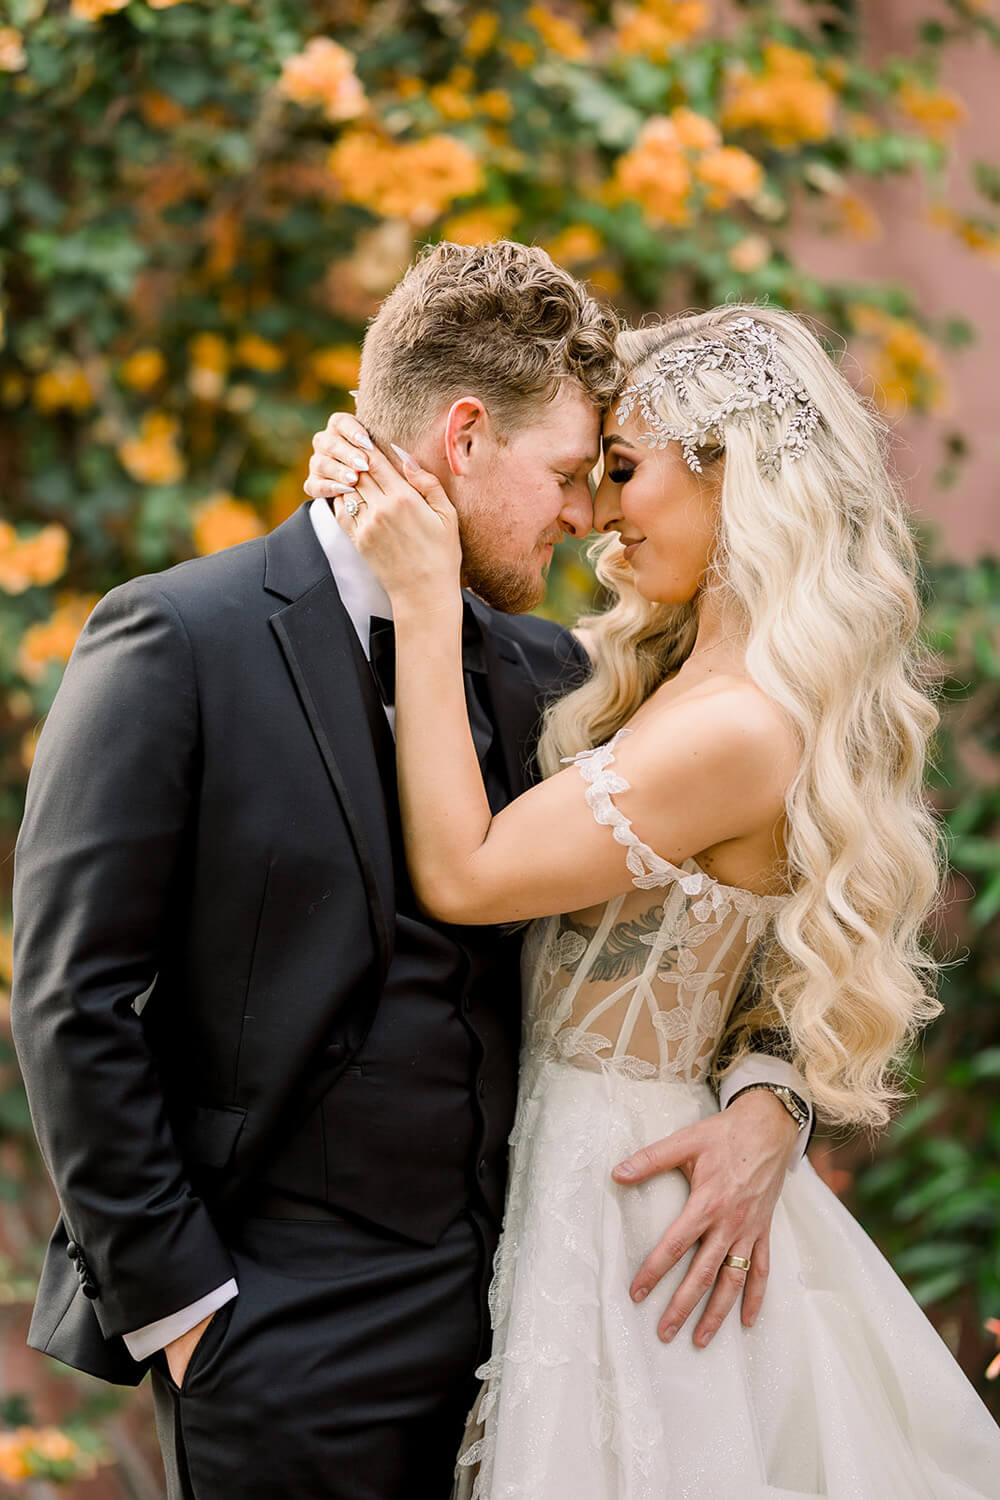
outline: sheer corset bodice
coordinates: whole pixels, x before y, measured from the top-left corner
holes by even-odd
[[[615,769],[615,749],[627,728],[604,745],[569,758],[587,783],[585,797],[598,822],[622,845],[633,889],[590,909],[534,922],[523,947],[528,1057],[560,1059],[578,1067],[617,1072],[633,1078],[677,1078],[701,1083],[706,1077],[753,951],[788,895],[765,896],[718,882],[690,859],[677,866],[662,858],[641,841],[613,798],[630,787]]]

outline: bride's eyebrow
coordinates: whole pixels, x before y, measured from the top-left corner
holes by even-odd
[[[612,445],[616,445],[627,454],[637,457],[641,457],[640,452],[634,448],[623,438],[616,434],[605,434],[603,437],[603,447],[605,454]]]

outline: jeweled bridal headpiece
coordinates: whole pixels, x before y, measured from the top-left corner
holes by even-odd
[[[791,463],[803,455],[820,416],[805,387],[783,369],[777,351],[776,331],[751,317],[741,317],[726,325],[724,338],[707,335],[669,345],[655,357],[655,374],[624,389],[615,414],[620,425],[629,418],[638,402],[640,414],[651,429],[641,438],[657,449],[679,440],[686,462],[693,471],[703,472],[696,448],[723,441],[724,424],[767,404],[780,416],[793,407],[793,413],[780,444],[756,454],[763,476],[773,478],[780,470],[783,452]],[[717,405],[699,410],[697,393],[691,387],[691,376],[705,369],[719,370],[736,388]],[[668,426],[654,406],[668,384],[690,420],[686,426]]]

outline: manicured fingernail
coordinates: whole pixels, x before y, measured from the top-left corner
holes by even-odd
[[[371,438],[368,434],[363,432],[359,435],[357,440],[362,446],[370,451],[374,451],[374,444]]]
[[[648,1295],[648,1288],[638,1288],[633,1294],[633,1301],[640,1304]]]
[[[635,1169],[628,1161],[617,1165],[614,1169],[614,1175],[619,1177],[632,1178],[635,1174]]]
[[[346,469],[344,476],[346,482],[353,484],[358,480],[358,475],[354,470]]]
[[[712,1338],[712,1333],[702,1333],[697,1336],[696,1341],[700,1347],[706,1347]]]
[[[677,1331],[675,1327],[667,1327],[661,1334],[661,1339],[664,1343],[668,1343],[672,1341]]]
[[[395,443],[389,443],[393,450],[400,458],[404,464],[414,468],[418,467],[415,459],[405,450]]]
[[[353,460],[356,469],[367,472],[370,467],[368,460],[362,455],[357,457]]]

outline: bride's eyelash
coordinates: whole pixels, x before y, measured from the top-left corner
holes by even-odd
[[[612,482],[616,484],[624,484],[634,473],[634,469],[619,467],[615,467],[608,470],[608,475]]]

